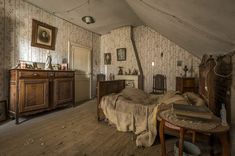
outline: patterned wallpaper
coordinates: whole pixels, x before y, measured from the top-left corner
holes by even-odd
[[[137,62],[135,58],[134,52],[130,37],[131,33],[131,28],[129,27],[121,27],[121,28],[111,31],[111,33],[104,35],[101,36],[101,66],[101,71],[107,75],[111,74],[109,73],[113,73],[117,74],[118,72],[118,66],[120,66],[124,67],[124,71],[126,71],[129,69],[133,70],[134,69],[138,69]],[[118,49],[119,48],[126,48],[126,61],[117,61],[117,54],[116,49]],[[104,53],[111,53],[111,65],[104,65]]]
[[[61,63],[63,58],[67,58],[68,52],[68,41],[92,48],[94,56],[93,55],[94,67],[94,75],[99,71],[99,60],[97,57],[100,52],[100,35],[95,34],[80,27],[70,23],[66,21],[56,17],[22,0],[0,0],[0,51],[1,49],[0,59],[5,61],[5,68],[1,60],[0,67],[0,89],[3,90],[4,77],[7,78],[7,74],[7,70],[16,65],[19,59],[20,60],[38,62],[45,62],[47,53],[50,52],[52,56],[52,63]],[[31,42],[32,20],[33,18],[57,27],[58,29],[56,40],[56,47],[55,51],[48,50],[34,47],[31,47]],[[4,97],[3,93],[0,90],[0,99]],[[5,84],[7,82],[6,78]],[[7,88],[5,85],[5,90]]]
[[[134,28],[134,38],[137,49],[144,74],[144,90],[148,92],[152,92],[152,80],[153,74],[162,74],[166,75],[167,79],[167,90],[175,90],[175,77],[180,75],[183,71],[182,69],[186,64],[189,68],[193,63],[194,75],[198,75],[198,66],[200,62],[200,59],[192,55],[188,52],[175,44],[149,27],[145,26],[139,26]],[[117,74],[118,71],[117,66],[123,66],[125,70],[129,69],[137,68],[137,64],[136,62],[132,45],[130,41],[130,27],[127,26],[114,30],[109,34],[103,35],[101,38],[101,71],[107,74],[112,73]],[[127,48],[127,61],[122,62],[116,61],[116,49],[121,47]],[[103,60],[103,53],[107,53],[112,52],[112,65],[104,65]],[[178,60],[182,60],[182,66],[178,68],[176,64]],[[155,66],[152,66],[152,62],[154,62]],[[161,57],[161,53],[163,53],[163,57]]]

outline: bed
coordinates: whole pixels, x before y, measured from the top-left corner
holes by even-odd
[[[97,116],[99,121],[106,119],[112,124],[114,124],[117,130],[126,132],[127,131],[131,131],[137,134],[136,145],[139,146],[143,146],[147,147],[152,145],[157,135],[157,112],[165,107],[169,107],[173,103],[185,104],[192,103],[196,105],[206,105],[210,108],[213,113],[217,115],[220,108],[219,104],[216,100],[217,96],[224,96],[223,99],[228,99],[227,95],[223,95],[223,91],[221,94],[221,90],[227,90],[230,88],[227,85],[220,88],[215,88],[215,84],[218,85],[218,78],[221,82],[221,79],[214,74],[215,64],[216,66],[215,59],[208,57],[209,58],[204,57],[201,64],[199,68],[199,94],[197,95],[189,93],[181,94],[175,91],[169,92],[164,95],[157,96],[155,95],[148,95],[140,91],[136,91],[131,89],[125,89],[125,80],[103,81],[99,81],[97,89]],[[225,100],[222,102],[226,103],[226,107],[229,108],[229,103]],[[229,84],[228,79],[224,77],[225,84]],[[128,96],[127,92],[136,92],[132,95]]]

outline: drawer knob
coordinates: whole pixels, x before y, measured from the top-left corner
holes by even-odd
[[[35,73],[34,72],[33,76],[37,76],[39,74]]]

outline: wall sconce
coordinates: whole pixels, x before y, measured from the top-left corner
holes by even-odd
[[[152,62],[152,66],[155,66],[155,62]]]

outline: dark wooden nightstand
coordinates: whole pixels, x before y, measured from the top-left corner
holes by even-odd
[[[196,80],[196,78],[194,77],[176,77],[176,90],[182,92],[182,93],[187,92],[193,92],[198,93],[198,86]]]

